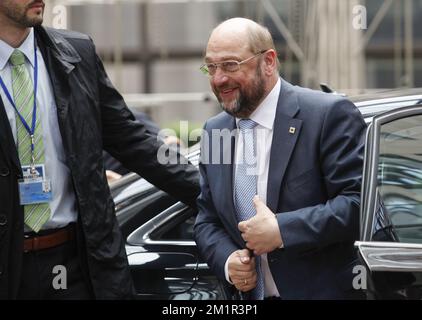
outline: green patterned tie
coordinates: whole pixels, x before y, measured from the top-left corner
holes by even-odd
[[[10,62],[12,65],[12,80],[13,96],[16,107],[29,126],[31,128],[34,103],[34,89],[32,81],[28,71],[25,65],[25,55],[20,51],[15,49],[10,58]],[[24,223],[37,233],[49,219],[51,211],[48,203],[41,203],[43,204],[24,205]],[[17,137],[18,151],[21,165],[31,165],[31,139],[29,134],[22,123],[20,117],[16,114]],[[39,111],[37,115],[34,137],[35,142],[34,146],[35,164],[43,164],[45,159],[41,123],[39,116]]]

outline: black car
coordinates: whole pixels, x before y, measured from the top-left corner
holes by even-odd
[[[422,105],[422,89],[408,89],[349,98],[358,106],[368,124],[364,170],[361,213],[361,240],[356,245],[362,260],[362,269],[356,272],[361,281],[357,284],[366,291],[369,298],[422,298]],[[159,190],[135,174],[129,174],[110,186],[116,206],[117,217],[126,240],[126,248],[138,299],[229,299],[236,298],[226,285],[213,275],[199,255],[193,237],[193,228],[196,212],[184,204],[177,201],[164,192]],[[196,166],[199,160],[199,149],[196,145],[188,154],[189,160]]]

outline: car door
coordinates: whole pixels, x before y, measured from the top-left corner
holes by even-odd
[[[368,298],[382,299],[422,299],[422,105],[393,110],[374,117],[367,131],[361,206],[361,228],[360,241],[356,243],[362,263],[365,267],[365,286]]]
[[[207,264],[199,257],[196,245],[193,239],[193,228],[196,211],[179,202],[154,217],[129,235],[126,248],[130,267],[136,290],[136,298],[141,299],[213,300],[229,299],[229,293],[224,285],[210,271]]]

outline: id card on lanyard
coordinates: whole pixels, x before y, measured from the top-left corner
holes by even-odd
[[[22,165],[23,179],[18,179],[20,199],[20,204],[23,205],[49,202],[52,200],[51,181],[46,178],[44,164],[36,164],[34,147],[35,149],[35,140],[34,136],[36,125],[36,116],[37,106],[36,101],[38,74],[38,69],[37,50],[35,40],[34,43],[34,79],[33,83],[34,87],[33,92],[34,97],[31,128],[18,110],[11,95],[10,94],[0,75],[0,84],[7,98],[22,122],[22,124],[30,137],[31,141],[30,149],[31,155],[31,161],[30,165]]]

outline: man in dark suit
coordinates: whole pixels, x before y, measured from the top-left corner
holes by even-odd
[[[108,299],[131,298],[133,289],[124,243],[115,215],[114,206],[107,184],[102,153],[103,149],[119,160],[129,169],[140,174],[152,183],[188,204],[194,204],[199,190],[197,170],[187,162],[183,164],[172,164],[176,153],[170,153],[167,159],[159,159],[156,154],[163,145],[156,136],[149,134],[142,123],[136,121],[119,94],[112,85],[89,37],[79,33],[42,27],[44,4],[43,0],[6,0],[0,2],[0,241],[0,299],[83,299],[87,298]]]
[[[353,267],[357,262],[354,244],[359,232],[359,213],[364,130],[365,124],[360,113],[352,103],[342,97],[293,86],[278,76],[278,61],[272,38],[267,29],[248,19],[234,18],[224,22],[213,30],[206,49],[205,64],[200,68],[210,76],[210,84],[224,111],[206,122],[202,141],[200,172],[201,193],[197,201],[199,211],[195,226],[195,236],[199,249],[214,272],[240,291],[245,299],[338,299],[359,298],[362,294],[352,289]]]

